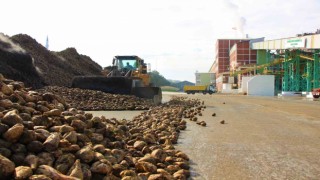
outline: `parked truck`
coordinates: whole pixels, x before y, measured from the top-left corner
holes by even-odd
[[[183,89],[185,90],[183,91],[187,93],[188,94],[192,94],[199,93],[208,94],[206,93],[212,94],[216,92],[216,88],[212,85],[199,85],[197,86],[185,85]]]

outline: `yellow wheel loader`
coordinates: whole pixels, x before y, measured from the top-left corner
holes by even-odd
[[[147,71],[147,66],[143,59],[137,56],[115,56],[111,67],[107,73],[105,73],[105,76],[74,76],[71,86],[73,88],[77,88],[95,90],[103,91],[103,92],[115,94],[121,94],[134,95],[142,98],[153,99],[154,104],[160,104],[162,99],[162,92],[160,87],[154,87],[150,82],[150,77]]]

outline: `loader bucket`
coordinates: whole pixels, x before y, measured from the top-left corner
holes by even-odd
[[[138,97],[150,99],[153,99],[154,104],[156,105],[161,104],[162,98],[162,92],[161,88],[157,87],[134,87],[132,90],[132,94]]]
[[[117,94],[123,94],[130,95],[132,90],[132,84],[133,80],[125,77],[115,77],[95,76],[76,76],[75,78],[74,76],[71,86],[72,88],[76,88],[85,89],[96,90],[108,93]]]
[[[71,86],[73,88],[96,90],[104,92],[113,94],[117,94],[134,95],[138,97],[150,99],[153,99],[153,103],[157,105],[161,103],[162,97],[162,92],[160,88],[158,87],[133,87],[133,83],[137,84],[138,85],[140,83],[136,83],[136,79],[131,79],[127,77],[115,77],[95,76],[77,76],[73,78],[73,80]]]

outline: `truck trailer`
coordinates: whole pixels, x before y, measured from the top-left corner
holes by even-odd
[[[183,89],[185,90],[183,91],[187,93],[188,94],[192,94],[199,93],[208,94],[206,93],[212,94],[216,92],[216,88],[212,85],[205,85],[195,86],[185,85]]]

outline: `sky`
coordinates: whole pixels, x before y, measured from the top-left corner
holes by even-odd
[[[10,36],[18,34],[26,34],[35,39],[39,43],[45,46],[47,35],[49,39],[49,50],[54,51],[61,51],[69,47],[75,47],[80,54],[86,55],[103,67],[111,65],[113,57],[117,55],[136,55],[142,58],[151,65],[151,70],[156,70],[167,79],[195,82],[195,72],[208,72],[214,61],[216,40],[223,38],[245,38],[247,33],[249,38],[256,38],[275,39],[295,36],[297,34],[308,32],[314,32],[320,28],[320,0],[202,0],[74,0],[0,0],[0,32]]]

